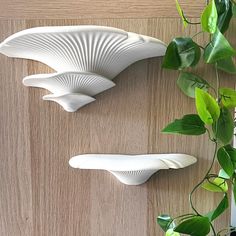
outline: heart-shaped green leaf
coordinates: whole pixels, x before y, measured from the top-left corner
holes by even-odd
[[[216,1],[212,0],[206,7],[203,12],[201,18],[201,24],[203,31],[204,31],[208,32],[212,34],[215,33],[215,32],[217,28],[217,22],[218,16],[216,7],[215,2]]]
[[[200,135],[205,133],[206,131],[206,129],[203,122],[198,115],[194,114],[188,114],[190,115],[186,115],[181,119],[177,119],[173,122],[166,126],[162,131],[164,133],[180,134],[189,135]]]
[[[217,103],[213,97],[210,94],[203,90],[198,88],[195,88],[196,107],[198,113],[202,121],[206,124],[213,124],[214,121],[217,121],[220,115],[220,109]]]
[[[231,159],[232,162],[235,163],[236,163],[236,149],[231,146],[233,145],[229,144],[227,145],[225,145],[224,148],[229,155]]]
[[[176,38],[175,41],[177,46],[178,52],[179,58],[180,56],[181,65],[180,69],[183,69],[191,66],[192,67],[196,65],[200,59],[201,53],[200,47],[190,38],[186,38]]]
[[[180,57],[179,57],[176,43],[173,40],[168,46],[166,52],[166,53],[163,60],[162,67],[168,69],[178,70],[180,68],[181,64]]]
[[[230,179],[230,176],[222,169],[221,168],[218,175],[220,178],[229,179]]]
[[[228,186],[224,179],[220,178],[219,179],[218,177],[213,180],[209,180],[204,182],[204,183],[200,186],[206,190],[213,192],[227,192],[228,190]]]
[[[222,214],[228,207],[229,206],[227,194],[225,194],[224,198],[222,200],[219,204],[216,209],[210,212],[205,216],[208,217],[209,220],[212,221],[214,220]]]
[[[178,87],[181,89],[184,94],[190,97],[194,98],[195,96],[195,88],[197,87],[202,89],[206,91],[207,91],[210,86],[207,81],[196,75],[188,72],[181,72],[178,78],[177,83]]]
[[[160,227],[161,227],[164,232],[167,232],[167,230],[174,227],[173,220],[169,215],[164,214],[157,217],[157,222]]]
[[[188,37],[180,37],[172,40],[172,42],[168,45],[167,49],[162,65],[163,68],[169,69],[180,70],[188,67],[192,67],[196,65],[198,62],[200,58],[201,54],[199,46],[190,38]]]
[[[176,227],[174,229],[175,232],[177,232],[190,235],[199,236],[207,235],[210,231],[210,223],[208,218],[206,217],[199,216],[195,216],[193,217],[188,219],[182,222]]]
[[[194,45],[195,51],[195,55],[193,63],[192,62],[191,67],[193,67],[197,65],[201,57],[201,50],[199,46],[200,45],[197,45],[194,41],[193,47]]]
[[[232,74],[236,74],[236,66],[234,61],[232,57],[230,57],[217,61],[217,68],[225,72]]]
[[[235,108],[236,106],[236,91],[234,89],[226,88],[220,88],[219,91],[221,97],[221,101],[223,105],[227,108]]]
[[[222,109],[221,107],[219,119],[213,124],[212,128],[215,135],[223,144],[227,144],[230,143],[233,137],[234,123],[231,113],[227,108],[223,107]]]
[[[217,153],[217,158],[220,165],[227,174],[227,175],[231,177],[233,175],[234,171],[234,164],[233,164],[230,156],[224,146],[220,148],[219,149]]]
[[[213,36],[212,40],[207,46],[204,51],[204,53],[203,57],[206,63],[214,63],[220,60],[230,57],[234,56],[236,52],[235,51],[231,46],[227,40],[219,30],[220,29],[217,29]]]
[[[217,25],[219,29],[222,33],[225,33],[227,30],[232,17],[232,5],[230,0],[215,0],[215,2],[217,10],[218,16],[218,20]]]
[[[173,229],[168,229],[166,233],[165,232],[165,236],[180,236],[180,234],[176,232],[173,231]]]

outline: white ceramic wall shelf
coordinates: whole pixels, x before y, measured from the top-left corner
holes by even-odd
[[[166,49],[165,44],[159,40],[154,38],[124,31],[116,28],[99,26],[84,25],[80,26],[67,26],[45,27],[40,27],[24,30],[14,34],[3,41],[0,45],[0,53],[7,55],[5,56],[30,59],[42,62],[58,72],[54,74],[44,75],[34,75],[26,77],[23,82],[27,86],[31,86],[44,88],[52,92],[52,95],[44,96],[44,100],[49,100],[56,101],[68,111],[74,111],[84,105],[96,99],[90,97],[114,86],[115,85],[111,80],[122,71],[131,64],[139,60],[151,57],[164,56]]]
[[[110,27],[81,25],[83,26],[69,26],[39,27],[24,30],[14,34],[0,44],[0,52],[10,57],[16,57],[36,60],[46,64],[58,72],[72,71],[87,72],[92,72],[103,76],[107,78],[112,79],[123,70],[131,64],[139,60],[151,57],[163,56],[166,50],[165,44],[157,39],[150,37],[128,32],[118,29]]]
[[[28,76],[23,79],[23,85],[28,86],[37,87],[46,89],[53,93],[80,93],[88,95],[93,96],[106,90],[111,88],[116,85],[114,82],[102,76],[93,73],[87,72],[58,72],[60,73],[46,74],[39,74]]]
[[[60,105],[68,112],[74,112],[78,110],[80,108],[96,100],[94,98],[83,94],[77,93],[69,93],[67,94],[51,94],[43,96],[43,100],[52,101],[56,102]]]
[[[83,154],[71,158],[69,162],[70,166],[74,168],[86,169],[90,169],[105,170],[111,173],[121,182],[128,185],[137,185],[145,183],[154,173],[161,169],[177,169],[186,167],[196,162],[198,160],[194,157],[189,155],[183,154],[158,154],[136,155],[125,155],[103,154]]]
[[[114,82],[102,76],[93,73],[87,72],[57,72],[59,73],[47,74],[40,74],[28,76],[23,79],[23,85],[28,86],[37,87],[47,89],[54,94],[45,95],[42,100],[47,100],[56,102],[63,107],[66,111],[70,112],[74,112],[83,106],[95,100],[95,99],[91,97],[108,89],[116,85]]]

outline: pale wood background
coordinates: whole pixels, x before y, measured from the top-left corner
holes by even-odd
[[[185,137],[160,134],[160,130],[169,122],[185,113],[195,112],[193,100],[184,96],[175,85],[177,73],[172,71],[161,71],[161,58],[155,58],[137,62],[124,71],[114,80],[117,86],[97,96],[97,100],[75,113],[66,113],[55,103],[45,102],[40,98],[48,92],[44,90],[24,87],[21,82],[23,77],[29,74],[51,72],[49,68],[37,62],[10,58],[0,55],[0,151],[0,235],[7,236],[159,236],[163,235],[156,223],[157,214],[170,213],[175,216],[190,210],[188,203],[188,193],[206,169],[212,154],[212,147],[205,137]],[[0,18],[0,41],[18,30],[37,26],[91,24],[111,26],[156,37],[166,42],[178,34],[193,34],[198,30],[191,27],[184,31],[178,18],[172,0],[160,1],[140,1],[136,0],[124,1],[81,1],[15,1],[1,1]],[[159,171],[148,183],[136,187],[121,185],[110,173],[98,171],[75,170],[69,167],[68,161],[74,154],[91,153],[128,153],[132,154],[151,153],[181,152],[195,155],[199,159],[198,164],[182,170]],[[220,199],[203,191],[198,193],[195,200],[199,209],[207,211]],[[181,1],[190,16],[196,17],[204,5],[204,1]],[[201,66],[198,73],[214,81],[214,72]],[[225,85],[234,86],[233,78],[222,73]],[[218,224],[219,228],[229,224],[229,211]],[[200,44],[204,39],[204,35],[198,37]],[[232,37],[236,33],[232,26]]]

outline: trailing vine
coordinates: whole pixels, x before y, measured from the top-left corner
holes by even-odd
[[[235,59],[236,51],[231,45],[224,34],[228,29],[233,17],[236,17],[236,2],[233,0],[212,0],[208,2],[201,15],[199,22],[192,22],[186,17],[177,0],[176,1],[177,10],[182,19],[184,27],[190,25],[201,25],[201,31],[191,37],[175,37],[169,44],[163,62],[162,67],[166,69],[170,69],[179,71],[179,76],[177,80],[177,85],[184,94],[194,99],[197,113],[184,115],[181,119],[176,119],[165,127],[162,131],[163,133],[187,135],[200,135],[207,134],[214,147],[214,152],[211,163],[206,173],[203,177],[193,188],[189,195],[189,203],[193,212],[174,217],[165,214],[158,216],[157,222],[164,231],[166,236],[179,236],[182,234],[196,236],[201,236],[212,235],[217,236],[230,235],[231,232],[236,232],[235,228],[226,226],[225,228],[217,232],[214,226],[214,221],[229,207],[229,195],[231,191],[231,184],[233,189],[234,199],[236,202],[236,150],[232,145],[232,140],[234,133],[235,122],[233,116],[233,111],[236,106],[236,91],[231,88],[220,87],[219,70],[228,73],[236,75],[236,70]],[[195,206],[192,198],[195,193],[200,187],[206,191],[221,193],[222,199],[212,212],[200,212]],[[214,67],[215,73],[215,80],[214,85],[196,74],[189,71],[189,68],[193,68],[199,65],[200,60],[209,66]],[[194,40],[200,33],[205,33],[209,34],[209,41],[203,46],[197,44]],[[217,160],[221,168],[218,173],[213,173],[213,166]]]

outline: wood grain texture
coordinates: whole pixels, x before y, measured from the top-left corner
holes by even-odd
[[[190,211],[187,201],[189,192],[194,184],[198,181],[209,163],[213,149],[206,137],[185,137],[160,134],[160,130],[170,121],[187,113],[195,113],[193,100],[182,95],[175,83],[177,73],[170,71],[161,71],[161,58],[148,59],[135,63],[117,76],[114,81],[117,86],[96,96],[97,100],[75,113],[68,113],[55,103],[43,101],[41,97],[49,92],[36,88],[28,88],[21,86],[21,80],[26,74],[45,73],[53,71],[41,63],[17,59],[10,59],[0,55],[1,70],[0,75],[0,89],[1,119],[0,130],[1,140],[0,171],[1,175],[0,184],[1,188],[0,201],[1,210],[0,219],[0,234],[10,236],[20,235],[45,236],[158,236],[164,235],[156,224],[157,214],[168,213],[175,215]],[[140,186],[130,187],[120,184],[109,172],[98,171],[76,170],[69,167],[68,161],[73,155],[85,153],[128,153],[132,154],[151,153],[166,153],[169,152],[181,152],[197,156],[199,160],[197,164],[182,170],[160,171],[152,177],[149,182]],[[190,27],[184,33],[179,19],[162,18],[148,19],[132,19],[29,20],[25,21],[16,20],[0,21],[0,40],[21,29],[38,26],[57,25],[93,24],[111,26],[156,37],[167,42],[175,35],[183,33],[187,35],[195,33],[196,29]],[[196,203],[200,210],[208,210],[218,201],[220,196],[208,195],[204,191],[200,191],[195,198]],[[202,66],[198,73],[214,81],[214,72]],[[229,214],[225,214],[221,221],[216,224],[219,228],[228,224],[229,220]],[[231,76],[224,79],[224,85],[233,87],[234,83]],[[205,38],[202,34],[198,39],[199,43],[203,42]],[[222,72],[219,76],[226,77]]]
[[[30,1],[26,0],[0,0],[0,18],[17,19],[39,19],[43,18],[52,19],[77,19],[100,18],[137,18],[168,17],[176,17],[179,15],[176,11],[174,0],[118,0],[72,0],[68,1],[62,0],[34,0]],[[198,17],[206,2],[205,0],[198,0],[196,1],[192,0],[188,1],[180,0],[180,2],[185,11],[187,16]]]
[[[21,78],[27,74],[27,65],[26,61],[15,59],[10,59],[0,55],[1,66],[0,73],[0,98],[0,109],[1,107],[0,118],[1,122],[0,127],[0,148],[1,152],[0,159],[0,190],[1,188],[0,197],[0,235],[9,236],[17,235],[22,236],[28,236],[32,235],[32,199],[31,176],[31,161],[29,125],[29,114],[28,109],[29,105],[28,100],[28,91],[22,85]],[[19,21],[15,22],[9,21],[0,21],[0,34],[3,38],[10,34],[23,29],[26,27],[24,21]]]

